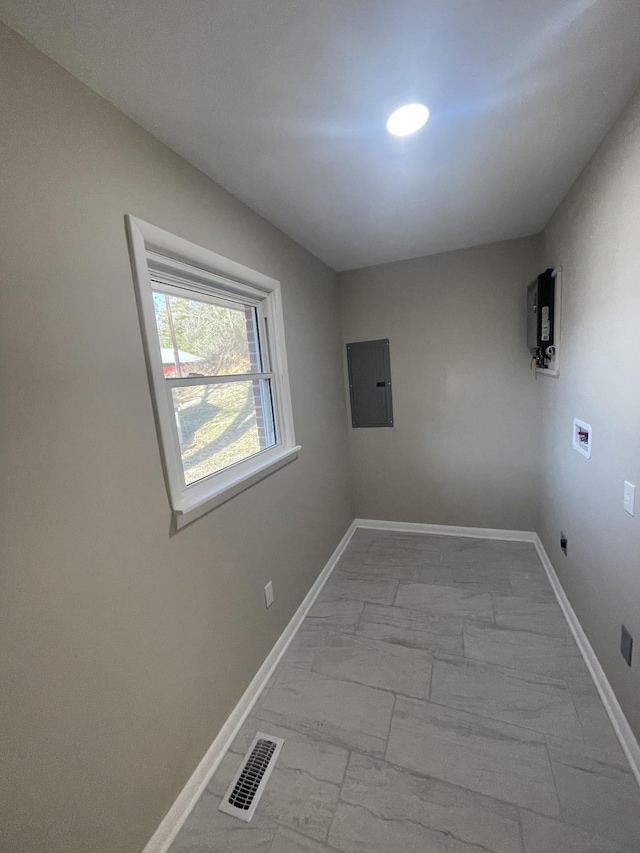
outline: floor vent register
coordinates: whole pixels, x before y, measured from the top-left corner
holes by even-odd
[[[284,739],[258,732],[253,741],[237,773],[231,783],[219,807],[220,811],[227,813],[247,822],[251,820],[284,743]]]

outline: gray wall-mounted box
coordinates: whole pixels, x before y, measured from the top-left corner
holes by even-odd
[[[347,344],[347,354],[352,421],[352,427],[393,427],[393,419],[389,342],[388,338],[379,340],[356,342]]]

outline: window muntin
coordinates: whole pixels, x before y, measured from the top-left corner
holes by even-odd
[[[288,376],[279,282],[131,216],[126,217],[136,294],[165,476],[170,502],[179,528],[297,458]],[[197,334],[198,323],[213,316],[215,322],[229,325],[231,334],[218,348],[206,346],[206,336]]]

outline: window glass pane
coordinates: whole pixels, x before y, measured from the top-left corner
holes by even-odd
[[[166,378],[196,376],[215,376],[262,372],[255,306],[229,303],[216,304],[194,298],[177,297],[154,291],[153,295],[157,328],[162,355],[164,374]]]
[[[173,388],[172,392],[185,479],[187,486],[276,444],[270,380],[253,380]]]

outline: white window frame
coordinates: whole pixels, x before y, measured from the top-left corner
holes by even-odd
[[[127,214],[126,222],[137,304],[166,486],[171,508],[179,529],[295,459],[301,447],[296,444],[290,393],[280,286],[278,281]],[[213,294],[241,298],[243,303],[257,306],[264,373],[257,378],[270,378],[276,433],[276,444],[217,472],[186,486],[171,391],[164,375],[160,343],[157,331],[153,291],[171,287],[173,282],[176,286],[202,295]],[[213,382],[212,377],[184,379],[184,384],[205,384]],[[153,282],[162,281],[160,287]]]

